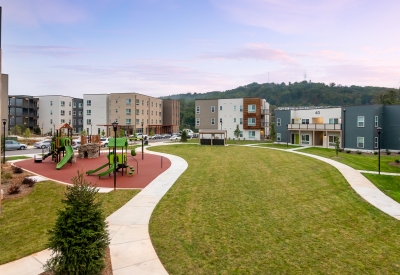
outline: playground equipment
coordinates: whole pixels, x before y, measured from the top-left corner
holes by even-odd
[[[108,162],[98,168],[91,170],[86,171],[87,176],[95,173],[100,171],[108,166],[106,170],[97,174],[99,178],[103,176],[109,175],[110,176],[114,169],[118,172],[121,170],[123,176],[125,168],[125,171],[128,167],[131,170],[127,173],[131,176],[134,172],[134,167],[127,164],[127,157],[126,155],[128,143],[126,138],[118,138],[115,140],[111,138],[108,145],[109,153],[107,154]],[[117,153],[114,157],[114,145],[116,142],[116,150],[117,148],[121,149],[121,153]],[[113,152],[110,152],[112,148]]]

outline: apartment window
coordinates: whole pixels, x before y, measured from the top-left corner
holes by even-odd
[[[196,118],[196,126],[200,126],[200,118]]]
[[[65,123],[65,119],[61,119],[61,124],[64,124]]]
[[[214,113],[215,111],[215,106],[211,106],[211,113]]]
[[[71,115],[71,111],[69,111],[69,115]]]
[[[82,116],[82,111],[79,111],[79,116]]]
[[[357,121],[357,127],[364,127],[364,116],[358,116]]]
[[[126,115],[131,115],[131,109],[126,109]]]
[[[243,118],[240,118],[240,124],[243,124]]]
[[[73,116],[76,116],[76,111],[73,111]]]
[[[248,126],[255,126],[256,124],[256,118],[248,118]]]
[[[51,111],[53,110],[50,110],[50,114],[51,116],[53,112]]]
[[[53,106],[53,101],[50,101],[50,106]]]
[[[142,115],[144,115],[144,110],[142,108]]]
[[[215,125],[215,118],[211,118],[211,125]]]
[[[151,106],[153,107],[154,102],[151,102]]]
[[[196,106],[196,114],[200,114],[200,106]]]
[[[142,106],[144,106],[144,100],[142,100]]]
[[[140,102],[137,98],[136,100],[136,105],[139,105],[139,101]]]
[[[91,115],[91,110],[87,110],[87,115]]]
[[[61,107],[65,107],[65,101],[61,101]]]
[[[147,110],[147,115],[149,115],[149,110]]]
[[[240,131],[239,137],[243,137],[243,131]]]
[[[302,135],[302,144],[309,144],[310,142],[310,136],[308,135]]]
[[[153,115],[153,111],[151,111],[151,115]]]
[[[236,119],[235,117],[233,122],[236,123]]]
[[[256,111],[256,105],[252,104],[250,105],[248,105],[248,113],[255,113]]]
[[[364,137],[357,137],[357,148],[364,148]]]
[[[162,106],[161,102],[159,105],[159,108],[163,107]]]
[[[82,125],[82,121],[83,123],[82,119],[79,119],[78,124],[81,125]]]
[[[159,124],[161,124],[161,120],[159,120]]]
[[[338,124],[338,118],[329,118],[329,124]]]
[[[126,105],[131,105],[131,99],[126,99]]]
[[[139,123],[139,119],[136,119],[136,125],[140,124]]]
[[[161,116],[162,112],[161,114],[161,110],[159,113],[159,116]]]
[[[277,126],[281,126],[281,118],[277,118]]]
[[[136,115],[139,115],[140,110],[138,109],[136,109]]]
[[[89,125],[91,125],[92,124],[91,119],[87,119],[87,122],[85,122]]]
[[[328,140],[329,146],[335,146],[335,140],[336,136],[328,136]]]
[[[51,118],[50,120],[50,124],[53,124],[53,120]]]
[[[240,105],[240,112],[243,112],[243,107],[244,106]]]
[[[146,101],[147,105],[148,107],[149,105],[149,101]]]
[[[76,123],[76,119],[73,119],[73,125],[77,124]]]
[[[233,108],[234,111],[236,111],[236,105],[234,105]]]
[[[115,113],[118,113],[118,109],[115,109]]]
[[[158,103],[156,103],[156,108],[158,105]]]
[[[309,119],[302,119],[301,122],[302,120],[302,124],[309,124]]]
[[[379,140],[378,137],[375,137],[374,140],[374,148],[378,148],[378,144]]]
[[[87,106],[91,106],[91,100],[87,100]]]
[[[276,139],[277,141],[281,141],[281,133],[276,133]]]
[[[80,109],[81,108],[83,107],[83,103],[79,103],[78,105]]]
[[[73,102],[73,108],[76,108],[76,102]]]
[[[146,121],[147,125],[149,123],[149,119],[147,119]]]
[[[222,110],[222,106],[223,105],[219,106],[219,110],[223,111]]]
[[[126,119],[126,125],[130,125],[131,123],[131,119]]]
[[[69,102],[69,106],[71,106],[71,102]]]
[[[248,131],[248,138],[255,138],[255,131]]]
[[[118,99],[115,99],[115,103],[118,103]]]
[[[60,116],[64,116],[65,114],[65,110],[61,110],[60,114],[62,115]]]
[[[375,127],[378,127],[378,116],[375,116]]]

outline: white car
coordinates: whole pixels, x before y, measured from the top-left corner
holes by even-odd
[[[75,151],[76,150],[80,147],[81,143],[81,142],[78,138],[77,140],[73,140],[72,143],[72,147]]]
[[[109,142],[109,138],[100,138],[100,143],[102,147],[107,147]]]
[[[179,135],[174,135],[170,137],[170,141],[180,141],[181,140],[181,136]]]
[[[33,146],[36,148],[42,149],[45,148],[50,148],[51,146],[51,142],[53,141],[49,140],[45,140],[43,141],[35,142]]]

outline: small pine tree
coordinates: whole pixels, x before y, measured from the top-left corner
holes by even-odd
[[[98,189],[90,185],[84,178],[83,172],[78,171],[78,175],[73,178],[73,186],[66,189],[65,198],[62,202],[66,205],[64,210],[59,210],[57,219],[54,228],[49,231],[50,236],[49,241],[49,248],[53,251],[52,258],[47,261],[45,265],[46,271],[51,271],[55,274],[99,274],[105,266],[105,250],[110,241],[108,236],[106,223],[104,215],[101,209],[101,203],[97,201],[96,196]]]
[[[182,142],[187,142],[187,134],[185,129],[183,132],[182,130],[181,141]]]
[[[338,158],[339,149],[340,151],[340,146],[339,137],[335,137],[335,149],[336,155]]]
[[[270,136],[272,141],[274,142],[276,139],[276,134],[275,125],[272,121],[270,128]]]
[[[30,138],[31,134],[29,127],[28,129],[27,127],[23,134],[24,138]]]
[[[105,134],[105,130],[103,129],[101,133],[101,134],[104,138]]]
[[[239,138],[240,134],[239,124],[237,124],[237,126],[234,132],[234,136],[237,138]]]
[[[81,133],[82,136],[87,136],[87,134],[86,130],[82,130]]]
[[[21,133],[21,128],[17,125],[13,127],[12,133],[15,135],[20,135]]]

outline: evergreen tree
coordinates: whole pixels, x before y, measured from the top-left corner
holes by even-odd
[[[237,126],[234,132],[234,136],[237,138],[239,138],[240,134],[239,124],[237,124]]]
[[[182,142],[187,142],[187,134],[185,129],[183,132],[182,130],[181,141]]]
[[[270,136],[272,141],[274,142],[276,139],[276,133],[275,126],[274,122],[272,122],[270,128]]]

